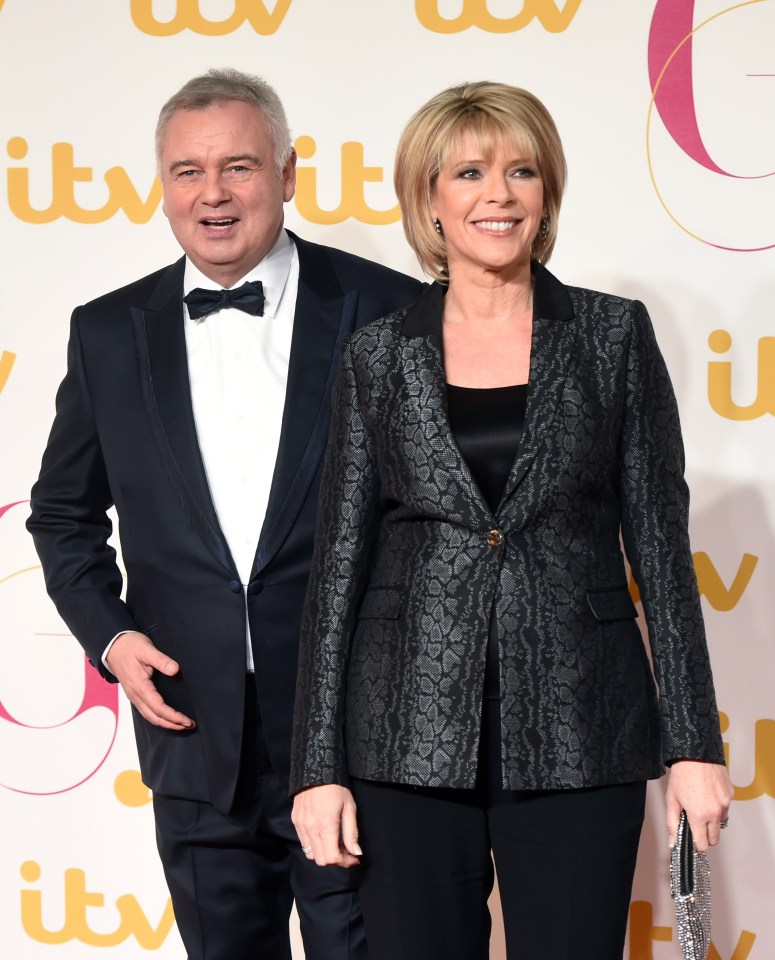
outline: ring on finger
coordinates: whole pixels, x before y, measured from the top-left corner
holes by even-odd
[[[312,853],[312,847],[310,846],[302,846],[302,853],[306,855],[306,856],[310,856]]]
[[[728,827],[729,825],[729,819],[727,819],[720,822],[720,829],[724,829]]]

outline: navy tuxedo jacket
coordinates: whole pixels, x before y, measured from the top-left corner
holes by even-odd
[[[184,259],[171,266],[75,310],[72,321],[67,373],[57,395],[57,413],[32,498],[31,530],[43,565],[48,590],[64,620],[106,680],[114,679],[100,662],[106,645],[119,630],[141,630],[181,666],[177,677],[153,676],[165,701],[197,721],[195,731],[178,733],[154,727],[133,711],[143,780],[155,792],[212,802],[225,812],[232,805],[242,736],[245,677],[246,603],[240,581],[212,503],[197,440],[190,395],[183,323],[182,291]],[[257,547],[247,595],[247,609],[254,652],[263,733],[275,772],[287,778],[300,618],[311,556],[321,461],[329,425],[331,394],[343,339],[356,328],[417,297],[420,282],[352,255],[294,238],[299,252],[300,277],[282,430],[266,517]],[[106,510],[116,506],[127,585],[125,601],[121,599],[122,577],[107,539],[112,529]]]
[[[434,787],[473,787],[476,775],[488,635],[494,606],[499,648],[503,786],[512,789],[575,788],[658,777],[671,759],[690,758],[724,762],[719,724],[687,529],[688,493],[683,477],[683,450],[674,395],[643,304],[565,285],[534,263],[535,309],[527,405],[521,443],[497,510],[490,510],[456,445],[448,422],[441,331],[443,288],[434,284],[413,304],[356,333],[344,349],[319,508],[317,542],[302,631],[291,783],[293,791],[315,783],[347,782],[348,776]],[[628,587],[620,535],[641,590],[659,694],[655,686]]]

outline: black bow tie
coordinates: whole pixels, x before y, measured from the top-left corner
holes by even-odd
[[[201,288],[196,288],[190,291],[187,296],[183,298],[188,307],[189,314],[192,320],[197,320],[221,309],[232,307],[248,313],[254,316],[263,315],[265,301],[262,283],[258,281],[246,282],[234,290],[213,290]]]

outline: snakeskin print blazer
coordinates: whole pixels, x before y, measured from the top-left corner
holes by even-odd
[[[495,604],[500,660],[503,786],[512,789],[574,788],[659,777],[672,759],[690,758],[724,762],[713,684],[687,530],[688,492],[683,477],[683,453],[676,399],[643,304],[563,284],[535,263],[535,310],[528,397],[522,441],[498,508],[491,513],[455,443],[447,417],[441,327],[444,288],[435,283],[413,304],[353,334],[343,354],[319,509],[316,548],[302,629],[291,776],[291,791],[322,783],[347,783],[350,776],[396,783],[465,788],[475,783],[489,623]],[[628,589],[620,537],[640,588],[653,660],[653,675]]]

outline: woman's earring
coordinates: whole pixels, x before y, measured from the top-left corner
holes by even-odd
[[[548,239],[549,233],[549,218],[548,214],[542,218],[540,226],[540,233],[541,239],[544,243]]]
[[[439,219],[437,218],[433,220],[434,226],[437,234],[442,237],[444,236],[442,225]]]

